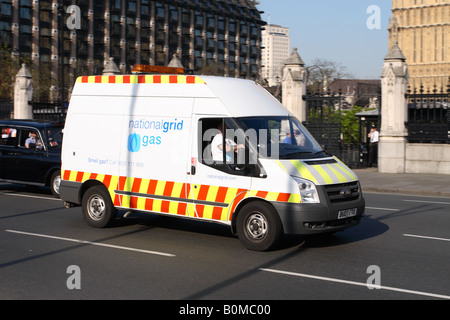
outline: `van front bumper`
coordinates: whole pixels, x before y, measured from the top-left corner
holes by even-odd
[[[298,235],[306,235],[342,231],[348,228],[358,225],[365,211],[365,201],[362,196],[355,200],[341,203],[333,204],[329,202],[323,204],[291,203],[272,203],[280,216],[285,234]],[[351,209],[356,209],[356,216],[339,219],[339,213]]]

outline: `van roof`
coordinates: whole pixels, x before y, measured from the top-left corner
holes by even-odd
[[[72,96],[121,96],[144,97],[202,98],[219,98],[233,117],[266,116],[286,116],[290,113],[284,106],[261,86],[254,81],[241,79],[210,76],[172,75],[117,75],[113,76],[84,76],[78,78]]]
[[[206,77],[201,77],[207,84],[211,90],[225,105],[231,112],[234,117],[267,116],[286,116],[290,114],[288,110],[272,95],[260,85],[254,81],[234,78],[214,77]]]
[[[63,122],[51,121],[35,119],[1,119],[0,121],[0,125],[4,126],[27,127],[43,128],[46,127],[63,127],[64,123]]]

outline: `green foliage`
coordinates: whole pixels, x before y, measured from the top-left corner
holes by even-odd
[[[33,102],[50,102],[50,88],[52,84],[56,83],[57,79],[52,79],[51,68],[50,63],[41,63],[40,67],[36,67],[33,65],[31,65],[29,70],[32,76],[33,85],[34,89],[34,97]]]
[[[19,64],[15,62],[11,54],[11,49],[5,44],[0,45],[0,99],[13,99],[13,94],[14,78],[19,70]]]
[[[5,99],[14,100],[14,89],[15,77],[19,71],[22,64],[25,63],[32,77],[34,92],[34,102],[46,102],[50,101],[49,93],[52,82],[56,83],[57,79],[52,79],[50,64],[41,64],[40,68],[36,68],[30,63],[29,59],[23,58],[13,58],[11,49],[5,44],[0,45],[0,99]]]
[[[374,109],[372,108],[366,108],[359,106],[355,106],[349,110],[343,110],[341,114],[341,128],[343,135],[344,139],[344,143],[354,143],[359,142],[359,118],[355,114],[365,111],[369,111]]]

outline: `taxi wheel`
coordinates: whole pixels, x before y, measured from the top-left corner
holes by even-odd
[[[59,170],[53,173],[50,179],[50,189],[52,193],[54,196],[59,198],[59,191],[61,180],[61,171]]]
[[[282,225],[278,215],[274,208],[269,204],[262,202],[251,202],[244,206],[239,213],[237,217],[237,233],[240,240],[247,249],[255,251],[266,251],[272,248],[277,244],[281,237],[282,231]]]
[[[96,186],[89,188],[83,196],[82,201],[82,210],[83,216],[87,223],[92,226],[98,228],[104,228],[110,225],[115,219],[117,214],[117,210],[112,203],[111,198],[108,191],[102,186]]]

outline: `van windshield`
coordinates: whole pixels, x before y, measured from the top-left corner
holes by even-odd
[[[300,122],[295,117],[247,117],[241,118],[233,119],[239,127],[243,130],[247,140],[253,150],[258,150],[258,155],[260,158],[283,159],[307,159],[322,158],[329,155],[320,146],[312,136]]]

